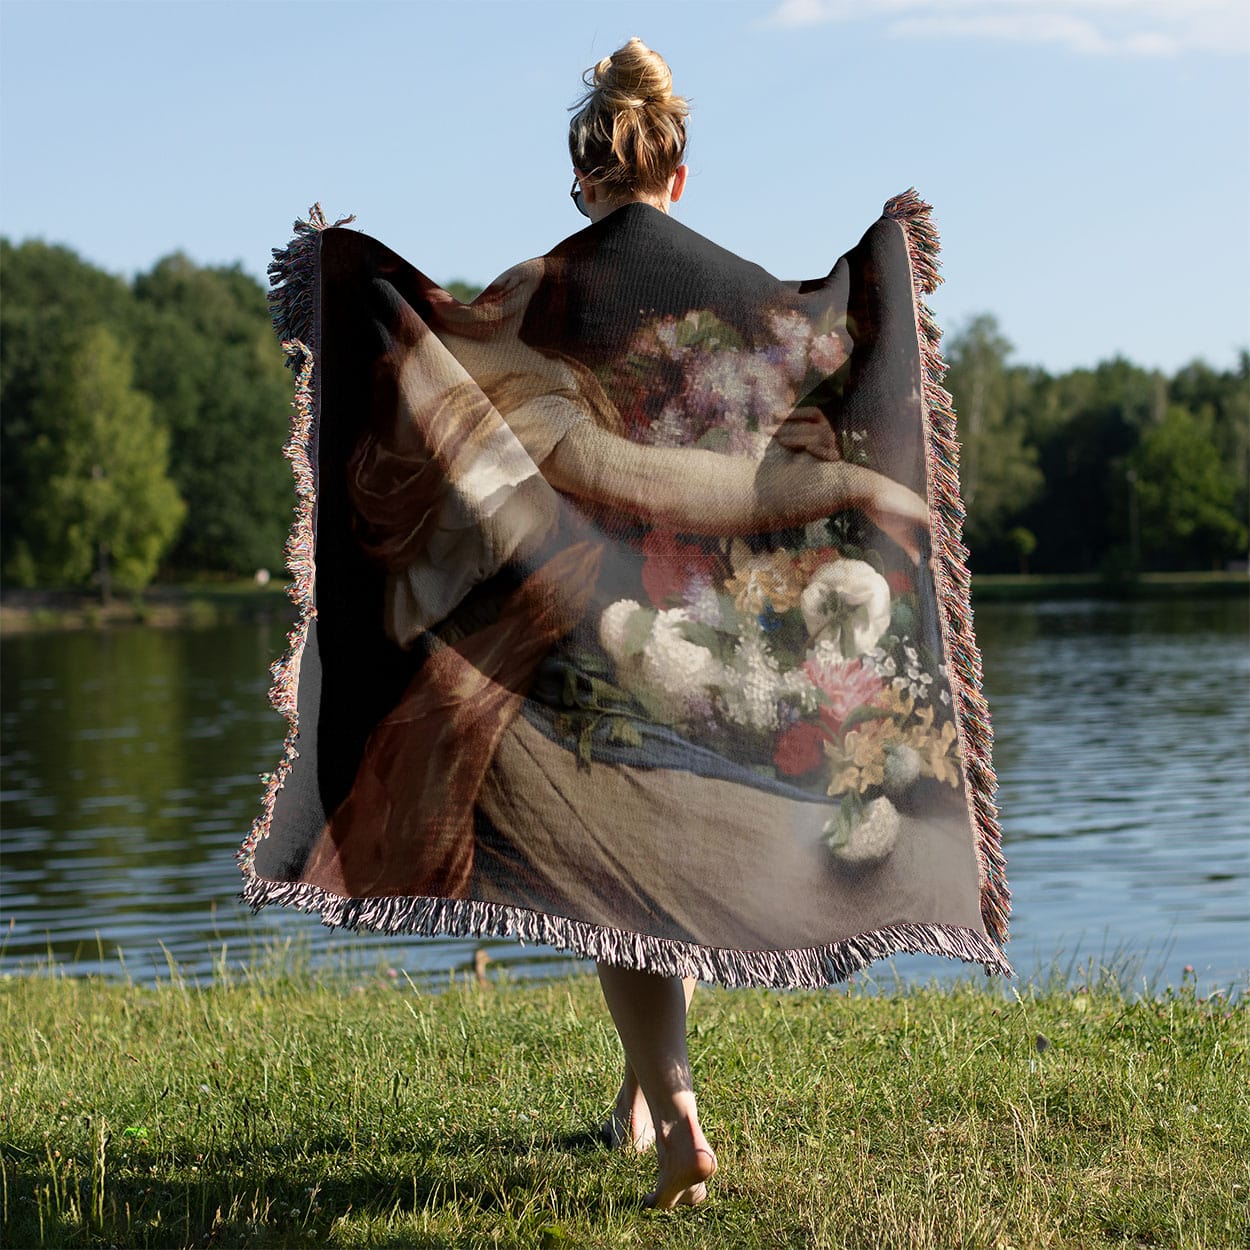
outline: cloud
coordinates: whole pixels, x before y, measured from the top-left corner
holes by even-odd
[[[882,28],[885,34],[901,38],[958,38],[1055,46],[1083,55],[1165,57],[1188,51],[1242,53],[1250,49],[1250,5],[1244,0],[875,0],[870,6],[862,0],[782,0],[768,20],[771,25],[794,28],[833,22],[870,22]]]

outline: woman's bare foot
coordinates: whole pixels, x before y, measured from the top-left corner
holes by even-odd
[[[657,1188],[644,1199],[644,1205],[660,1209],[670,1209],[677,1206],[697,1205],[707,1198],[706,1183],[717,1170],[717,1160],[696,1119],[690,1118],[663,1126],[656,1138],[657,1155],[660,1166]]]
[[[602,1140],[611,1148],[629,1149],[643,1154],[655,1144],[655,1132],[650,1111],[644,1096],[631,1070],[627,1074],[616,1099],[613,1109],[601,1130]]]

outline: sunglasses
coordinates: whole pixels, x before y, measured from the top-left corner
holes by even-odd
[[[579,179],[575,177],[570,192],[570,197],[579,212],[584,216],[589,217],[589,214],[586,208]]]

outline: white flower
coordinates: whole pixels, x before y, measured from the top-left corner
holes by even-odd
[[[672,358],[677,356],[681,350],[676,341],[677,329],[677,322],[669,317],[655,325],[655,336],[662,349]]]
[[[871,565],[859,560],[841,559],[820,567],[802,594],[800,606],[809,635],[815,642],[828,641],[835,645],[839,659],[849,660],[873,649],[890,623],[890,594],[887,582]]]
[[[830,845],[837,858],[845,863],[855,865],[869,865],[880,862],[890,855],[898,838],[901,822],[899,812],[886,797],[878,797],[867,804],[855,825],[848,831],[839,831],[835,817],[826,826],[826,833],[833,835]]]
[[[693,705],[705,698],[709,687],[718,684],[722,675],[722,668],[709,649],[687,641],[682,635],[680,626],[691,621],[690,613],[683,609],[669,609],[658,613],[646,642],[636,674],[627,670],[617,674],[626,688],[644,693],[648,709],[662,723],[677,724],[689,719]]]
[[[599,640],[605,651],[615,662],[621,662],[624,658],[626,630],[635,612],[641,610],[641,606],[638,602],[626,599],[613,603],[602,613],[599,625]]]
[[[670,401],[663,406],[659,415],[651,424],[646,432],[645,440],[648,445],[663,447],[682,447],[691,442],[692,424],[684,404],[677,401]]]
[[[830,375],[836,372],[849,357],[852,345],[851,337],[844,331],[835,330],[826,335],[813,337],[810,346],[810,358],[812,367],[822,374]]]
[[[685,608],[693,621],[715,628],[722,624],[722,607],[716,590],[709,580],[696,579],[687,586],[685,593]]]
[[[786,671],[780,675],[777,688],[778,697],[796,708],[800,713],[807,714],[814,713],[820,705],[820,697],[817,687],[803,667],[799,667]]]
[[[776,661],[769,652],[765,641],[758,632],[746,629],[737,644],[732,662],[722,668],[721,703],[725,716],[734,723],[756,731],[769,732],[776,730],[779,724],[777,703],[781,693],[781,678]]]
[[[884,786],[890,794],[896,797],[903,792],[919,778],[921,770],[921,757],[913,747],[900,743],[891,743],[885,748],[884,777]]]

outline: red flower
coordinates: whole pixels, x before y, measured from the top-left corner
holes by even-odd
[[[678,542],[671,531],[652,530],[644,537],[641,547],[645,559],[641,574],[643,586],[653,605],[658,608],[668,607],[672,598],[680,598],[691,584],[697,581],[711,581],[715,570],[715,557],[698,546]]]
[[[778,740],[774,756],[774,762],[779,771],[788,776],[798,777],[810,772],[821,764],[824,758],[823,744],[827,740],[817,725],[800,721],[785,731]]]
[[[912,575],[906,568],[887,572],[885,578],[892,595],[897,595],[914,591],[915,587]]]

